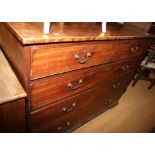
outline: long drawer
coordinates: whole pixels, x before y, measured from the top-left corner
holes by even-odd
[[[148,47],[149,46],[148,41],[149,40],[143,39],[141,40],[128,40],[118,41],[116,42],[116,46],[114,51],[115,51],[112,57],[112,61],[118,60],[126,58],[135,56],[140,55],[142,55]]]
[[[128,74],[125,76],[119,77],[119,78],[115,80],[97,87],[90,89],[72,97],[62,101],[55,104],[50,105],[50,106],[40,110],[35,111],[31,113],[31,129],[33,130],[37,130],[45,126],[46,126],[52,122],[54,122],[59,119],[72,114],[76,116],[77,114],[75,113],[79,113],[79,115],[84,115],[85,111],[87,114],[89,107],[91,108],[90,112],[93,113],[93,108],[96,112],[102,110],[104,109],[102,108],[108,108],[114,101],[115,103],[115,98],[119,98],[125,88],[128,84],[132,74]]]
[[[125,74],[129,71],[134,70],[132,69],[136,68],[137,64],[140,59],[139,57],[135,57],[130,59],[109,64],[101,65],[84,69],[79,71],[75,71],[70,73],[66,73],[65,75],[61,75],[53,77],[31,84],[31,101],[32,109],[39,107],[44,105],[61,99],[65,97],[67,97],[71,95],[95,86],[105,82],[113,79],[121,75]]]
[[[115,43],[114,41],[93,41],[95,42],[90,42],[70,43],[57,44],[49,45],[44,45],[32,46],[31,63],[31,79],[36,79],[41,77],[45,77],[47,76],[65,72],[74,70],[87,67],[96,65],[109,62],[111,59],[113,51],[114,51]]]
[[[84,100],[83,105],[73,112],[67,114],[63,117],[58,117],[62,119],[59,119],[52,123],[53,122],[46,124],[44,122],[42,126],[40,126],[41,128],[36,127],[32,126],[34,127],[31,126],[32,132],[69,132],[74,129],[88,121],[104,111],[116,105],[120,97],[124,91],[123,89],[113,94],[109,92],[110,93],[109,96],[102,96],[100,100],[89,100],[89,104],[87,103],[88,101],[85,101]],[[42,121],[36,121],[39,123]],[[88,98],[90,97],[86,96],[84,96]],[[47,119],[49,119],[53,116],[53,114],[50,118]],[[93,94],[89,94],[87,95],[91,95]]]

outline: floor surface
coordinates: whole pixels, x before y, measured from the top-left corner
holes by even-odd
[[[118,105],[113,108],[108,110],[95,118],[72,132],[79,133],[100,133],[107,132],[114,133],[123,132],[121,133],[139,132],[143,133],[144,132],[151,132],[151,131],[155,126],[155,86],[150,90],[147,88],[149,84],[149,82],[145,81],[138,81],[138,83],[133,87],[129,86],[127,90],[121,98]]]

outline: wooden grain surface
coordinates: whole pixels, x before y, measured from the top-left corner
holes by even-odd
[[[85,70],[76,71],[58,76],[47,78],[44,80],[38,81],[31,84],[31,100],[32,108],[37,108],[35,107],[41,106],[65,97],[69,96],[73,94],[78,93],[87,89],[114,79],[118,77],[119,76],[126,74],[133,70],[137,65],[138,60],[139,62],[139,57],[136,57],[132,59],[128,59],[124,61],[120,61],[115,63],[103,65],[96,66],[91,68],[83,69]],[[72,83],[74,87],[80,86],[77,89],[73,90],[67,86],[68,83]],[[125,71],[123,71],[122,67],[125,67],[128,66],[128,69]],[[81,78],[83,82],[83,83],[79,85],[78,82]]]
[[[31,67],[32,69],[31,74],[31,79],[36,79],[41,77],[45,77],[47,76],[65,72],[74,70],[87,67],[105,63],[109,62],[111,58],[115,48],[115,42],[113,41],[95,41],[93,42],[64,43],[60,44],[44,45],[32,46]],[[78,61],[75,57],[76,55],[80,57],[79,58]],[[79,61],[85,61],[85,63],[79,63]],[[89,52],[91,56],[86,56]]]
[[[64,113],[61,109],[62,104],[58,104],[54,107],[48,109],[44,109],[44,111],[40,111],[39,113],[35,113],[32,117],[32,123],[33,129],[34,131],[49,132],[67,132],[86,122],[91,118],[100,113],[115,105],[118,99],[121,95],[124,92],[123,87],[119,88],[119,90],[112,91],[109,90],[107,91],[102,90],[102,87],[96,87],[98,88],[90,89],[79,95],[67,101],[67,103],[71,103],[73,102],[77,103],[76,107],[74,107],[75,109],[71,112],[64,114]],[[70,122],[70,126],[66,126],[66,122]],[[57,130],[60,125],[62,128],[61,130]],[[110,104],[106,101],[111,100]],[[40,127],[42,128],[40,130],[39,126]]]
[[[0,133],[16,133],[25,132],[25,99],[23,98],[21,99],[19,99],[14,101],[8,102],[4,104],[0,104]]]
[[[6,25],[18,39],[22,44],[35,44],[42,43],[63,42],[79,41],[98,40],[107,40],[120,39],[124,39],[143,38],[149,36],[146,30],[137,28],[137,27],[127,23],[123,24],[113,23],[108,23],[107,25],[107,29],[106,33],[102,33],[102,30],[101,23],[91,22],[92,23],[82,22],[78,22],[80,23],[74,22],[64,22],[66,23],[60,22],[52,22],[49,34],[47,35],[43,33],[43,22],[38,23],[36,22],[10,22],[6,24]]]
[[[17,40],[17,38],[13,35],[12,34],[3,23],[0,23],[0,47],[2,50],[4,54],[11,66],[15,72],[18,78],[23,86],[26,87],[26,83],[27,79],[25,71],[25,61],[24,48],[21,43]]]
[[[18,80],[16,76],[10,66],[3,54],[1,50],[0,51],[0,73],[1,71],[0,76],[0,104],[11,101],[21,98],[25,97],[26,95],[25,91],[24,90]]]
[[[124,90],[126,85],[128,84],[129,80],[132,77],[130,76],[134,73],[123,76],[119,77],[119,78],[101,85],[99,85],[96,87],[94,87],[72,97],[55,104],[41,110],[35,111],[31,113],[32,115],[31,125],[36,129],[47,125],[60,119],[62,124],[63,121],[61,119],[68,115],[69,119],[76,117],[76,115],[80,115],[79,116],[76,121],[80,121],[81,123],[80,117],[85,114],[89,113],[93,114],[92,110],[93,111],[95,110],[94,114],[98,111],[103,111],[101,110],[106,109],[112,104],[108,103],[104,103],[106,98],[113,100],[111,101],[116,101],[116,97],[118,99]],[[66,106],[68,109],[73,108],[73,110],[69,110],[69,112],[65,112],[61,109]],[[114,83],[115,84],[119,82],[120,82],[120,87],[116,88],[113,88]],[[76,103],[76,106],[74,107],[71,106],[72,103]],[[90,109],[90,111],[87,110]],[[81,114],[82,111],[82,115]]]
[[[149,46],[150,45],[149,40],[150,39],[143,39],[141,40],[124,40],[118,41],[116,42],[116,46],[115,51],[112,57],[112,61],[114,61],[127,58],[130,57],[132,57],[138,55],[143,55],[146,50]],[[133,52],[132,50],[133,48]]]

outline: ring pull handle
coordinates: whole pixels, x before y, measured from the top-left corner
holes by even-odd
[[[65,127],[59,126],[58,125],[57,130],[61,131],[66,129],[67,127],[71,125],[70,121],[68,121],[67,120],[66,125]]]
[[[130,51],[133,56],[135,53],[136,52],[134,47],[132,47],[131,46]]]
[[[126,67],[124,66],[122,66],[122,70],[125,72],[126,71]]]
[[[83,79],[80,79],[78,82],[78,83],[75,87],[72,83],[68,83],[67,85],[70,89],[74,90],[80,87],[80,86],[83,82]]]
[[[123,66],[121,67],[124,72],[128,71],[129,67],[129,65],[125,65],[127,66]]]
[[[120,87],[120,83],[118,81],[118,83],[113,85],[113,88],[119,88]]]
[[[85,53],[84,59],[82,60],[81,60],[79,55],[77,54],[74,56],[75,58],[78,62],[78,63],[82,64],[86,62],[88,59],[88,57],[91,57],[91,53],[90,52],[86,53],[85,50],[86,52],[85,48],[83,52]]]
[[[72,103],[71,107],[70,108],[64,107],[61,109],[65,112],[69,112],[73,110],[76,105],[76,103]]]

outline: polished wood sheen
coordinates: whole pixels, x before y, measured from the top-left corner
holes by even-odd
[[[26,97],[26,94],[19,81],[13,71],[6,59],[1,50],[0,51],[0,73],[1,71],[0,76],[0,104],[1,104],[18,99]]]
[[[113,23],[107,23],[107,29],[106,33],[102,33],[102,28],[101,23],[91,22],[92,23],[80,22],[68,22],[62,23],[64,22],[55,23],[57,22],[52,22],[49,34],[47,35],[43,33],[43,22],[38,23],[36,22],[10,22],[6,24],[6,25],[18,39],[22,44],[37,44],[42,43],[63,42],[84,41],[104,40],[108,40],[127,39],[144,38],[148,37],[152,37],[152,36],[148,34],[147,30],[138,28],[132,24],[128,23],[123,24]]]
[[[95,42],[79,43],[75,43],[69,44],[71,43],[60,44],[56,44],[45,46],[40,46],[32,47],[32,54],[31,58],[32,60],[31,64],[32,68],[31,75],[32,73],[31,78],[34,79],[41,77],[45,77],[46,76],[60,73],[70,71],[77,69],[83,68],[96,65],[98,64],[105,63],[109,62],[112,56],[113,51],[114,53],[115,42],[107,41],[103,41],[105,42]],[[76,55],[79,56],[79,61],[83,61],[88,60],[84,63],[80,64],[76,58],[75,57]],[[87,56],[88,53],[92,54],[90,55],[92,56]]]
[[[145,53],[145,49],[149,46],[151,35],[148,34],[148,24],[144,25],[142,29],[138,28],[140,25],[125,22],[124,24],[112,23],[107,23],[107,29],[106,33],[102,33],[101,23],[58,23],[52,22],[49,34],[45,35],[43,32],[43,23],[22,23],[14,23],[0,23],[0,45],[2,49],[23,85],[28,95],[26,105],[26,109],[27,132],[69,132],[95,117],[102,112],[116,105],[119,99],[127,87]]]
[[[133,70],[137,65],[138,61],[140,60],[138,56],[133,59],[128,59],[124,61],[120,61],[115,63],[97,66],[82,70],[73,72],[63,75],[52,77],[46,80],[42,80],[31,85],[31,98],[32,108],[34,108],[53,102],[57,100],[71,95],[103,83],[109,80],[111,80],[125,73],[125,74],[129,71]],[[70,88],[67,84],[71,83],[75,89]],[[79,82],[81,80],[83,81],[80,85]],[[56,97],[59,96],[59,98]]]
[[[25,99],[23,98],[24,99],[20,99],[9,102],[2,104],[0,104],[0,133],[5,132],[3,133],[10,132],[14,133],[17,132],[26,132],[25,115]]]
[[[0,73],[1,71],[0,78],[0,132],[24,132],[26,131],[25,120],[25,100],[26,94],[20,83],[15,74],[11,68],[11,67],[7,61],[1,50],[0,51]]]
[[[146,50],[149,46],[148,40],[124,40],[126,41],[122,40],[124,41],[118,41],[116,42],[116,46],[115,51],[112,57],[112,61],[118,60],[126,58],[135,56],[140,55],[142,55]]]
[[[15,36],[12,35],[12,34],[3,23],[0,23],[0,47],[7,58],[13,69],[16,73],[20,81],[25,88],[27,79],[26,75],[25,66],[24,52],[24,48],[20,43]]]
[[[32,112],[31,128],[34,129],[38,129],[42,127],[42,126],[46,126],[51,123],[67,115],[73,114],[88,108],[95,104],[96,108],[95,109],[99,111],[104,108],[108,108],[112,103],[113,102],[112,97],[115,93],[116,94],[120,96],[120,93],[125,90],[125,85],[128,84],[128,83],[131,78],[133,74],[133,70],[132,72],[129,72],[129,74],[120,77],[110,82],[108,82],[105,84],[103,84],[100,86],[95,87],[86,91],[85,91],[79,95],[76,95],[73,97],[60,102],[49,107],[38,111]],[[110,102],[105,103],[105,106],[103,102],[108,95],[109,97]],[[99,109],[96,103],[103,104],[103,107],[101,104]],[[119,82],[119,86],[117,87],[114,86],[118,84]],[[63,110],[66,106],[67,110]],[[87,114],[87,109],[86,112]]]
[[[43,126],[42,128],[34,130],[33,132],[53,132],[57,133],[62,132],[70,132],[88,121],[93,118],[95,117],[106,110],[117,105],[118,101],[118,100],[124,91],[123,89],[121,93],[121,91],[117,93],[113,94],[111,93],[108,95],[113,95],[103,98],[102,96],[102,100],[98,101],[95,101],[93,97],[93,101],[90,101],[91,105],[90,106],[82,107],[81,108],[79,111],[72,113],[69,115],[67,115],[61,119],[58,120],[52,123],[47,125],[48,126]],[[109,102],[110,100],[110,104]],[[82,116],[81,114],[82,112]]]

